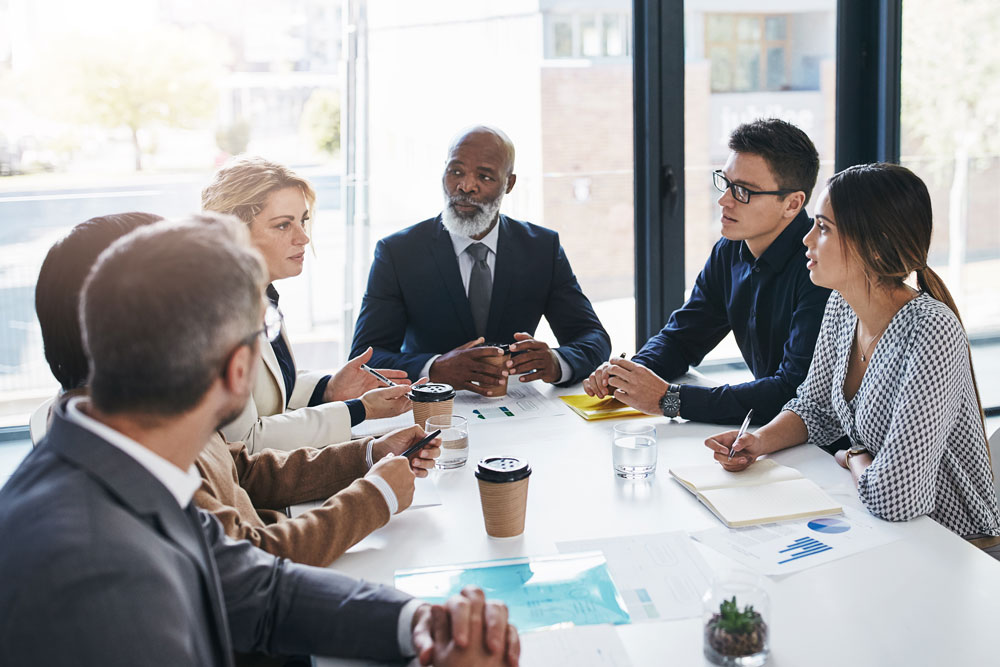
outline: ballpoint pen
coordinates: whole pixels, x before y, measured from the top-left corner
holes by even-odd
[[[390,380],[370,367],[365,364],[361,364],[361,369],[367,372],[388,386],[397,386],[397,383]]]
[[[403,452],[399,456],[409,457],[418,451],[441,433],[440,428],[431,433]]]
[[[746,432],[750,422],[753,411],[753,409],[750,409],[746,416],[742,425],[738,432],[736,439],[734,441],[733,446],[730,447],[729,455],[727,460],[731,460],[735,452],[734,448],[735,444]]]

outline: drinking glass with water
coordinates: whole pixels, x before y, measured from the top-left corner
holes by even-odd
[[[657,460],[656,426],[647,422],[630,421],[613,425],[613,463],[616,476],[628,479],[644,479],[654,474]]]
[[[441,453],[436,462],[436,468],[441,469],[452,469],[459,468],[465,465],[468,457],[469,447],[469,436],[467,419],[463,416],[447,414],[431,416],[425,421],[425,430],[429,432],[441,429]]]

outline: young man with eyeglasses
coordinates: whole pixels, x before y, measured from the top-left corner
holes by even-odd
[[[818,174],[819,160],[815,145],[801,129],[779,119],[761,119],[736,127],[728,143],[731,152],[724,168],[713,173],[714,184],[720,192],[722,234],[693,287],[689,299],[631,360],[615,359],[600,366],[583,384],[587,394],[602,397],[612,394],[627,404],[646,413],[713,423],[740,423],[752,408],[754,422],[763,423],[775,416],[795,392],[808,370],[829,291],[814,285],[808,277],[802,240],[812,225],[805,209]],[[713,387],[673,384],[669,382],[697,364],[732,330],[743,357],[755,377],[751,382]]]

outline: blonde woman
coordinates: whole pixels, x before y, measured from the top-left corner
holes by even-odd
[[[252,453],[267,448],[289,450],[303,446],[320,447],[350,439],[350,426],[365,419],[395,416],[409,410],[408,385],[405,372],[385,369],[379,371],[400,385],[395,387],[383,387],[360,366],[371,357],[371,349],[351,360],[336,374],[298,370],[282,322],[279,335],[269,342],[261,341],[261,363],[251,399],[240,416],[222,429],[227,439],[244,441]],[[202,194],[202,209],[235,215],[248,226],[252,241],[265,259],[269,275],[268,298],[277,310],[279,296],[273,282],[300,275],[309,239],[309,223],[315,202],[315,192],[307,181],[284,166],[253,156],[237,156],[220,168]]]
[[[927,263],[932,227],[931,201],[924,182],[907,169],[890,163],[854,166],[833,176],[818,200],[814,225],[804,239],[811,281],[834,290],[828,302],[811,367],[797,394],[769,424],[735,442],[735,431],[715,435],[705,442],[726,469],[736,471],[748,466],[759,456],[805,442],[824,446],[845,435],[851,440],[851,449],[837,453],[837,462],[851,472],[861,501],[876,517],[901,522],[926,514],[959,535],[976,542],[999,559],[1000,516],[993,485],[981,406],[972,370],[967,337],[948,289]],[[915,273],[919,292],[903,282]]]

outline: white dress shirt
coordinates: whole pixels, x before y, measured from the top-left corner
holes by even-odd
[[[451,239],[458,263],[465,293],[468,295],[472,269],[475,262],[470,253],[466,252],[469,246],[475,243],[481,243],[488,248],[486,262],[489,268],[491,279],[495,276],[496,257],[499,232],[499,222],[483,238],[478,240],[448,231]],[[556,383],[565,381],[571,374],[571,369],[569,365],[557,350],[553,350],[560,367],[560,376]],[[421,376],[429,377],[430,368],[440,355],[433,355],[422,369]],[[487,343],[496,341],[486,341]]]
[[[88,400],[83,396],[70,399],[67,404],[66,413],[70,421],[100,437],[132,458],[163,484],[176,500],[182,509],[188,506],[196,490],[200,487],[202,480],[194,465],[190,466],[186,472],[139,443],[106,425],[84,414],[80,408],[81,402]]]

